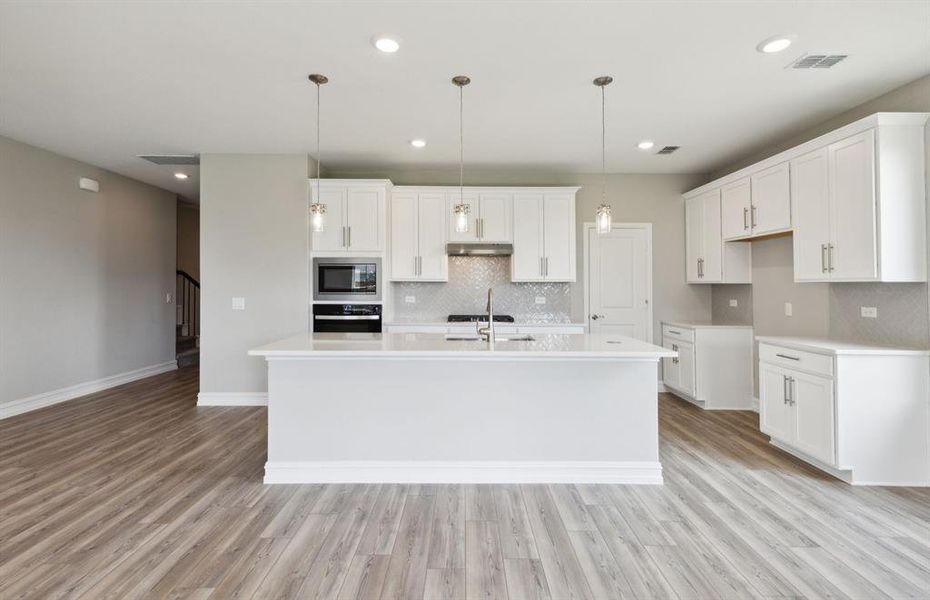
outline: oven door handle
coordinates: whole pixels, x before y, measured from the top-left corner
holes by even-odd
[[[313,319],[324,321],[348,321],[379,320],[382,318],[378,315],[315,315]]]

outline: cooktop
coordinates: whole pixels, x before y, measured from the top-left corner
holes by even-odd
[[[487,316],[484,314],[455,314],[447,316],[447,322],[469,322],[486,321]],[[509,315],[503,315],[495,314],[493,318],[494,322],[505,322],[510,323],[514,322],[514,318]]]

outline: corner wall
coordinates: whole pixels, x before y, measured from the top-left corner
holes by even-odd
[[[0,137],[0,354],[0,415],[12,414],[58,402],[142,376],[174,368],[175,305],[165,300],[175,289],[176,201],[175,194],[11,139]],[[80,176],[99,180],[100,193],[84,192],[77,187]]]
[[[200,234],[201,312],[200,403],[262,403],[267,391],[266,365],[262,359],[247,356],[248,350],[292,334],[308,331],[308,251],[307,193],[308,159],[306,155],[250,155],[206,154],[201,156]],[[233,297],[245,297],[245,311],[233,311],[230,304]]]

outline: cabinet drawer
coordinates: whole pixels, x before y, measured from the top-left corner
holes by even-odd
[[[831,377],[833,376],[833,360],[831,356],[798,350],[765,344],[759,344],[759,360],[782,366],[791,369],[798,369]]]
[[[689,342],[693,343],[694,339],[694,330],[692,329],[675,326],[673,325],[663,324],[663,339],[671,339]]]

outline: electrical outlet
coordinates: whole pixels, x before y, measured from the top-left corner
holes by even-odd
[[[546,298],[543,296],[536,296],[535,299],[535,304],[539,305],[543,305],[546,304]]]
[[[784,310],[785,316],[789,317],[793,316],[793,307],[791,302],[786,302],[784,305]]]
[[[414,296],[405,296],[404,300],[406,304],[407,303],[416,303],[416,297]]]
[[[232,310],[241,311],[245,310],[245,297],[233,297],[231,304]]]
[[[861,318],[877,318],[878,314],[877,307],[870,307],[862,306],[860,308]]]
[[[729,306],[732,307],[738,307],[738,300],[736,299],[729,299]]]

